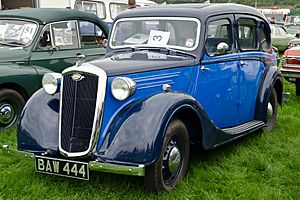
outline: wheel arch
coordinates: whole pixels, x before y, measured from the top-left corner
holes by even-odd
[[[177,119],[181,120],[185,125],[187,129],[189,136],[190,141],[192,142],[194,141],[201,142],[201,146],[203,149],[203,127],[201,119],[199,115],[195,109],[193,107],[189,106],[183,106],[177,110],[171,117],[169,121],[171,122],[172,120]]]
[[[14,90],[20,94],[26,102],[28,100],[30,96],[29,97],[28,91],[24,90],[26,89],[20,85],[16,83],[2,83],[4,84],[0,84],[0,89],[9,89]]]

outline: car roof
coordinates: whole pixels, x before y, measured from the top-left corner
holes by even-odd
[[[94,14],[86,12],[76,10],[72,9],[54,8],[26,8],[24,9],[18,9],[1,11],[0,14],[0,18],[17,18],[26,20],[31,20],[35,21],[40,24],[45,24],[59,21],[70,20],[76,20],[74,19],[83,20],[87,20],[98,23],[102,23],[102,21]]]
[[[249,14],[254,15],[266,20],[265,16],[253,7],[237,4],[233,4],[229,3],[225,4],[215,4],[213,3],[209,4],[197,3],[191,4],[181,4],[163,5],[159,5],[148,7],[137,8],[125,11],[119,14],[115,19],[121,18],[140,17],[159,16],[182,17],[188,17],[205,18],[218,14]]]

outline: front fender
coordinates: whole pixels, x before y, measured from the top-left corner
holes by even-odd
[[[49,70],[48,69],[29,65],[21,65],[10,63],[6,63],[8,64],[1,64],[0,67],[0,86],[7,87],[11,85],[16,85],[23,89],[29,97],[30,96],[35,92],[35,91],[41,87],[41,81],[44,74],[46,73],[53,72]]]
[[[158,159],[162,148],[166,129],[169,122],[176,114],[180,110],[186,108],[193,110],[198,117],[199,123],[205,121],[210,123],[202,123],[213,128],[215,128],[207,117],[205,112],[194,98],[188,95],[180,93],[171,93],[160,93],[152,96],[144,100],[139,100],[131,103],[122,109],[116,116],[108,128],[106,137],[100,147],[98,145],[98,151],[95,156],[96,156],[98,160],[105,161],[112,163],[125,163],[150,165]],[[205,127],[201,127],[207,131],[211,129]],[[213,138],[206,140],[209,141],[214,142]],[[203,132],[199,129],[199,133]],[[211,134],[212,137],[215,134]]]
[[[38,153],[42,153],[46,151],[51,152],[56,154],[58,151],[58,140],[59,104],[59,94],[51,95],[47,94],[43,89],[40,89],[32,96],[26,104],[21,115],[20,122],[18,129],[18,134],[17,138],[18,148],[21,151],[25,151]]]

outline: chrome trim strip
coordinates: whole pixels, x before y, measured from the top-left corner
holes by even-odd
[[[70,153],[64,150],[61,145],[61,122],[62,106],[63,82],[63,77],[62,77],[61,86],[60,101],[59,124],[59,150],[64,156],[69,157],[80,157],[89,156],[96,147],[96,144],[100,134],[100,130],[102,121],[105,96],[107,80],[107,76],[105,71],[100,68],[95,66],[88,63],[85,63],[79,66],[75,66],[65,69],[62,73],[62,75],[63,75],[75,72],[80,72],[92,74],[98,76],[98,89],[97,94],[96,105],[92,130],[91,137],[88,149],[84,152]]]
[[[136,176],[144,176],[145,174],[145,165],[131,166],[122,165],[106,163],[102,163],[94,161],[90,162],[89,161],[89,166],[90,170],[104,172],[122,174]]]
[[[136,47],[159,47],[155,45],[154,46],[142,44],[140,45],[131,45],[113,46],[112,44],[112,40],[114,37],[116,32],[115,30],[118,23],[124,21],[131,21],[150,20],[170,20],[187,21],[191,21],[196,22],[198,26],[197,29],[197,33],[195,37],[196,41],[195,40],[195,44],[192,48],[188,48],[174,45],[165,45],[165,47],[189,51],[194,51],[199,45],[200,38],[201,24],[200,20],[196,18],[190,17],[136,17],[132,18],[125,18],[119,19],[115,22],[113,27],[111,30],[111,36],[109,40],[109,45],[111,49],[118,49]]]

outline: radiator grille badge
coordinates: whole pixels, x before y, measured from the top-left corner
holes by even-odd
[[[78,73],[76,73],[71,76],[72,78],[72,80],[76,81],[80,81],[85,78],[85,77]]]

